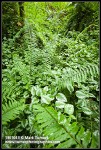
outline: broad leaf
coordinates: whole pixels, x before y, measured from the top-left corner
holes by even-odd
[[[34,85],[31,89],[31,94],[34,95],[36,94],[36,87]]]
[[[41,103],[50,104],[50,102],[54,99],[49,96],[51,95],[41,95]]]
[[[66,104],[64,108],[64,112],[70,115],[72,115],[74,112],[74,106],[70,104]]]
[[[46,94],[48,90],[48,86],[45,86],[43,89],[43,93],[45,93]]]
[[[62,112],[58,112],[58,123],[61,124],[65,124],[66,122],[66,118],[60,113]]]
[[[86,107],[82,107],[83,112],[88,115],[92,115],[92,111],[88,108]]]
[[[56,97],[56,98],[58,101],[67,102],[67,100],[64,94],[60,93],[58,93]]]
[[[76,96],[81,99],[83,99],[87,97],[87,94],[83,93],[85,92],[80,91],[76,91]]]
[[[91,93],[86,92],[88,91],[76,91],[76,96],[81,99],[92,97],[96,97]]]
[[[56,101],[55,104],[56,107],[59,108],[64,108],[65,104],[65,103],[60,101]]]

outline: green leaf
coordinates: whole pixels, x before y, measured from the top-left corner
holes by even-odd
[[[66,122],[66,118],[60,113],[62,112],[58,112],[58,123],[64,125]]]
[[[31,90],[31,93],[33,96],[38,95],[36,96],[41,96],[42,92],[42,89],[38,87],[40,86],[33,86]]]
[[[87,91],[76,91],[76,96],[81,99],[92,97],[96,97],[91,93],[90,93]]]
[[[70,104],[66,104],[64,108],[64,112],[70,115],[72,115],[74,112],[74,106]]]
[[[42,92],[42,89],[38,88],[36,90],[36,94],[37,96],[41,96]]]
[[[71,126],[69,128],[69,133],[70,131],[72,135],[74,135],[78,132],[79,126],[78,127],[77,122],[73,122]]]
[[[45,86],[43,89],[43,93],[46,94],[48,90],[48,86]]]
[[[71,82],[68,81],[66,87],[67,85],[67,88],[71,94],[74,90],[74,88]]]
[[[36,87],[34,85],[31,89],[31,94],[34,96],[36,93]]]
[[[49,96],[51,95],[41,95],[41,103],[50,104],[50,102],[54,99]]]
[[[98,142],[99,137],[97,135],[97,137],[93,134],[95,133],[92,133],[92,137],[91,144],[90,148],[96,148],[98,146],[96,145],[100,145],[99,141]],[[99,143],[99,144],[98,144],[98,143]]]
[[[82,126],[81,128],[77,135],[76,136],[77,139],[80,143],[80,141],[84,135],[84,128]]]
[[[56,107],[59,108],[64,108],[65,104],[65,103],[60,101],[56,101],[55,104]]]
[[[92,97],[96,98],[92,93],[88,93],[89,97]]]
[[[18,117],[21,112],[26,108],[26,104],[25,106],[24,101],[23,99],[19,101],[14,101],[16,100],[12,101],[14,100],[10,101],[9,101],[8,105],[6,102],[5,105],[4,107],[3,105],[2,116],[2,124],[6,124],[5,125],[12,120],[13,120]]]
[[[87,104],[88,104],[86,99],[81,100],[83,99],[79,99],[77,103],[79,107],[85,107],[86,106],[87,108]]]
[[[32,96],[32,104],[38,103],[39,101],[39,99],[35,97]]]
[[[61,143],[56,147],[58,148],[69,148],[74,144],[75,146],[76,143],[74,139],[70,139],[62,143]]]
[[[58,93],[56,97],[56,98],[58,101],[67,102],[67,99],[64,94],[60,93]]]
[[[28,124],[28,120],[26,119],[24,120],[22,120],[21,123],[22,127],[25,128],[26,128]]]
[[[91,133],[92,132],[89,131],[85,132],[83,140],[82,138],[84,148],[87,148],[87,145],[90,143],[91,139]]]
[[[83,112],[88,115],[92,115],[92,111],[88,108],[86,107],[82,107]]]
[[[76,120],[76,117],[73,115],[69,115],[68,121],[71,122],[71,120]]]
[[[87,97],[87,95],[81,91],[76,91],[76,96],[81,99],[83,99]]]

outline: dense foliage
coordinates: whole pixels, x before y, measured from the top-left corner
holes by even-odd
[[[17,2],[2,2],[3,15],[2,26],[3,26],[2,49],[2,147],[5,148],[99,148],[99,3],[97,2],[25,2],[19,6]],[[56,143],[38,143],[28,144],[5,143],[5,136],[25,136],[48,137],[48,141],[59,141]],[[10,17],[13,16],[12,22],[10,22]],[[16,10],[18,13],[14,14]],[[7,13],[4,12],[8,9]],[[20,10],[22,6],[23,10]],[[22,26],[22,21],[24,21]],[[22,15],[19,13],[22,12]]]

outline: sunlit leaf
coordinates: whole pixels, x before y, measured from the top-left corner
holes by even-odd
[[[51,95],[41,95],[41,103],[50,104],[50,102],[54,99],[49,96]]]
[[[46,86],[43,88],[43,92],[46,93],[47,93],[48,89],[48,86]]]
[[[85,107],[82,107],[83,112],[88,115],[91,115],[92,113],[92,112],[89,108]]]
[[[66,118],[60,113],[62,112],[58,112],[58,120],[59,124],[65,124],[66,122]]]
[[[76,96],[81,99],[83,99],[87,97],[87,95],[81,91],[76,91]]]
[[[64,108],[65,104],[65,103],[60,101],[56,101],[55,104],[56,107],[59,108]]]
[[[67,99],[64,94],[60,93],[58,93],[56,97],[56,98],[58,101],[67,102]]]
[[[74,112],[74,106],[70,104],[66,104],[64,108],[64,112],[70,115],[72,115]]]

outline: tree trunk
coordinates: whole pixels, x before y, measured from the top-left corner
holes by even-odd
[[[24,12],[24,4],[23,6],[24,2],[18,2],[19,4],[19,6],[20,18],[21,23],[24,27],[24,15],[25,17]]]
[[[19,31],[17,24],[19,18],[18,9],[18,3],[16,2],[2,2],[2,38],[6,37],[7,38],[12,38],[16,33],[17,32]]]

